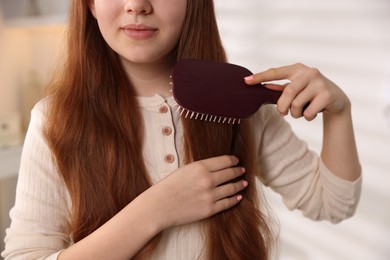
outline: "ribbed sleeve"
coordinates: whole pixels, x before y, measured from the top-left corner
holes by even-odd
[[[3,256],[7,259],[56,259],[57,253],[69,243],[68,227],[69,211],[69,201],[65,192],[64,185],[54,167],[50,152],[42,133],[42,112],[39,108],[43,108],[42,103],[31,112],[31,120],[24,144],[22,155],[17,187],[15,205],[10,212],[10,216],[12,221],[10,228],[6,230],[6,236],[5,240],[6,246]]]
[[[264,184],[268,186],[281,195],[284,202],[289,209],[300,209],[305,216],[314,220],[328,220],[335,223],[353,215],[356,209],[360,195],[362,178],[352,182],[341,179],[329,171],[318,155],[309,149],[306,143],[299,139],[291,130],[290,126],[276,111],[273,106],[264,106],[261,113],[258,113],[256,120],[256,132],[260,135],[257,139],[259,150],[258,165],[262,174],[260,177]]]

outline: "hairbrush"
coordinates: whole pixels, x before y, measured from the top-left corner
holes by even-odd
[[[230,124],[240,123],[241,119],[251,117],[263,104],[276,104],[282,92],[269,89],[260,84],[250,86],[244,82],[244,77],[252,75],[252,72],[241,66],[230,63],[190,59],[179,60],[174,66],[172,70],[171,81],[173,96],[178,106],[177,110],[186,117],[203,120]]]

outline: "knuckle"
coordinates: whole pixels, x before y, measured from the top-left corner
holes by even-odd
[[[316,117],[316,115],[308,114],[310,115],[304,115],[304,116],[307,121],[311,121],[315,119]]]
[[[192,167],[193,167],[193,171],[196,172],[202,172],[204,171],[206,167],[203,163],[204,162],[199,161],[197,162],[195,162]]]
[[[278,74],[278,70],[275,68],[269,68],[266,72],[272,75],[273,76],[277,76]]]
[[[203,201],[204,201],[206,205],[211,205],[209,206],[213,205],[214,201],[215,203],[215,199],[214,196],[209,193],[205,194],[203,197]]]
[[[207,190],[212,188],[214,185],[213,181],[212,180],[212,179],[205,175],[201,178],[200,177],[199,183],[202,188]]]
[[[286,87],[283,92],[284,92],[283,94],[288,97],[294,96],[295,92],[294,88],[290,85],[291,86]]]
[[[231,199],[226,199],[223,201],[221,201],[221,209],[223,210],[227,209],[231,207],[231,203],[233,203],[229,200]]]
[[[235,196],[232,197],[226,200],[225,205],[225,209],[231,208],[231,207],[235,206],[239,202]]]
[[[300,109],[302,105],[301,102],[300,102],[297,100],[293,100],[293,102],[291,104],[292,109]]]
[[[270,68],[266,70],[270,73],[275,73],[276,72],[276,68]]]
[[[228,172],[229,173],[230,179],[232,179],[238,176],[239,174],[238,169],[236,168],[230,168]]]
[[[302,113],[297,109],[292,109],[291,112],[291,116],[296,119],[301,117],[302,115]]]
[[[231,156],[225,155],[221,158],[223,158],[224,163],[228,164],[232,164],[233,162],[233,157]]]
[[[232,165],[236,164],[237,162],[237,158],[234,156],[230,156],[226,155],[224,156],[227,163],[227,164]]]
[[[215,207],[212,205],[210,204],[204,207],[204,214],[208,216],[210,216],[214,214],[215,212]]]
[[[237,204],[238,202],[237,198],[233,196],[234,197],[229,198],[228,203],[228,208],[230,208]]]
[[[227,188],[227,192],[229,195],[233,195],[234,194],[238,191],[237,187],[233,185],[229,185]]]
[[[233,193],[235,194],[240,191],[244,189],[244,187],[240,181],[239,183],[238,183],[235,185]]]
[[[296,63],[293,65],[299,69],[303,69],[307,68],[307,66],[300,62]]]
[[[315,78],[319,76],[320,76],[321,73],[320,72],[317,68],[310,68],[308,69],[308,73],[311,77]]]
[[[296,113],[292,113],[291,116],[296,119],[300,118],[302,116]]]

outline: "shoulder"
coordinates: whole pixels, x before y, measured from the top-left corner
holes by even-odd
[[[40,101],[35,104],[31,111],[31,116],[33,116],[41,118],[41,119],[46,117],[47,112],[49,109],[50,98],[47,97],[40,100]]]
[[[45,97],[39,101],[35,104],[31,111],[30,118],[29,126],[30,128],[34,125],[40,127],[38,128],[42,128],[43,124],[45,124],[48,114],[50,110],[50,100],[52,100],[48,97]]]

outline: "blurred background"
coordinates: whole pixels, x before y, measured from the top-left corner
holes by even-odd
[[[279,259],[286,260],[338,260],[359,259],[390,260],[390,68],[390,0],[244,0],[215,0],[221,34],[230,62],[242,65],[255,72],[298,62],[317,68],[346,92],[352,101],[355,132],[364,176],[363,188],[360,203],[355,217],[335,225],[325,222],[316,222],[306,219],[297,211],[288,211],[279,196],[266,189],[268,199],[280,222],[281,249]],[[8,212],[13,203],[21,148],[31,108],[40,97],[41,92],[50,75],[59,56],[64,33],[68,0],[0,0],[0,232],[1,241],[9,221]],[[302,120],[287,119],[299,136],[307,141],[312,149],[319,151],[321,146],[322,123],[320,114],[315,121],[309,123]],[[0,252],[5,245],[0,242]]]

